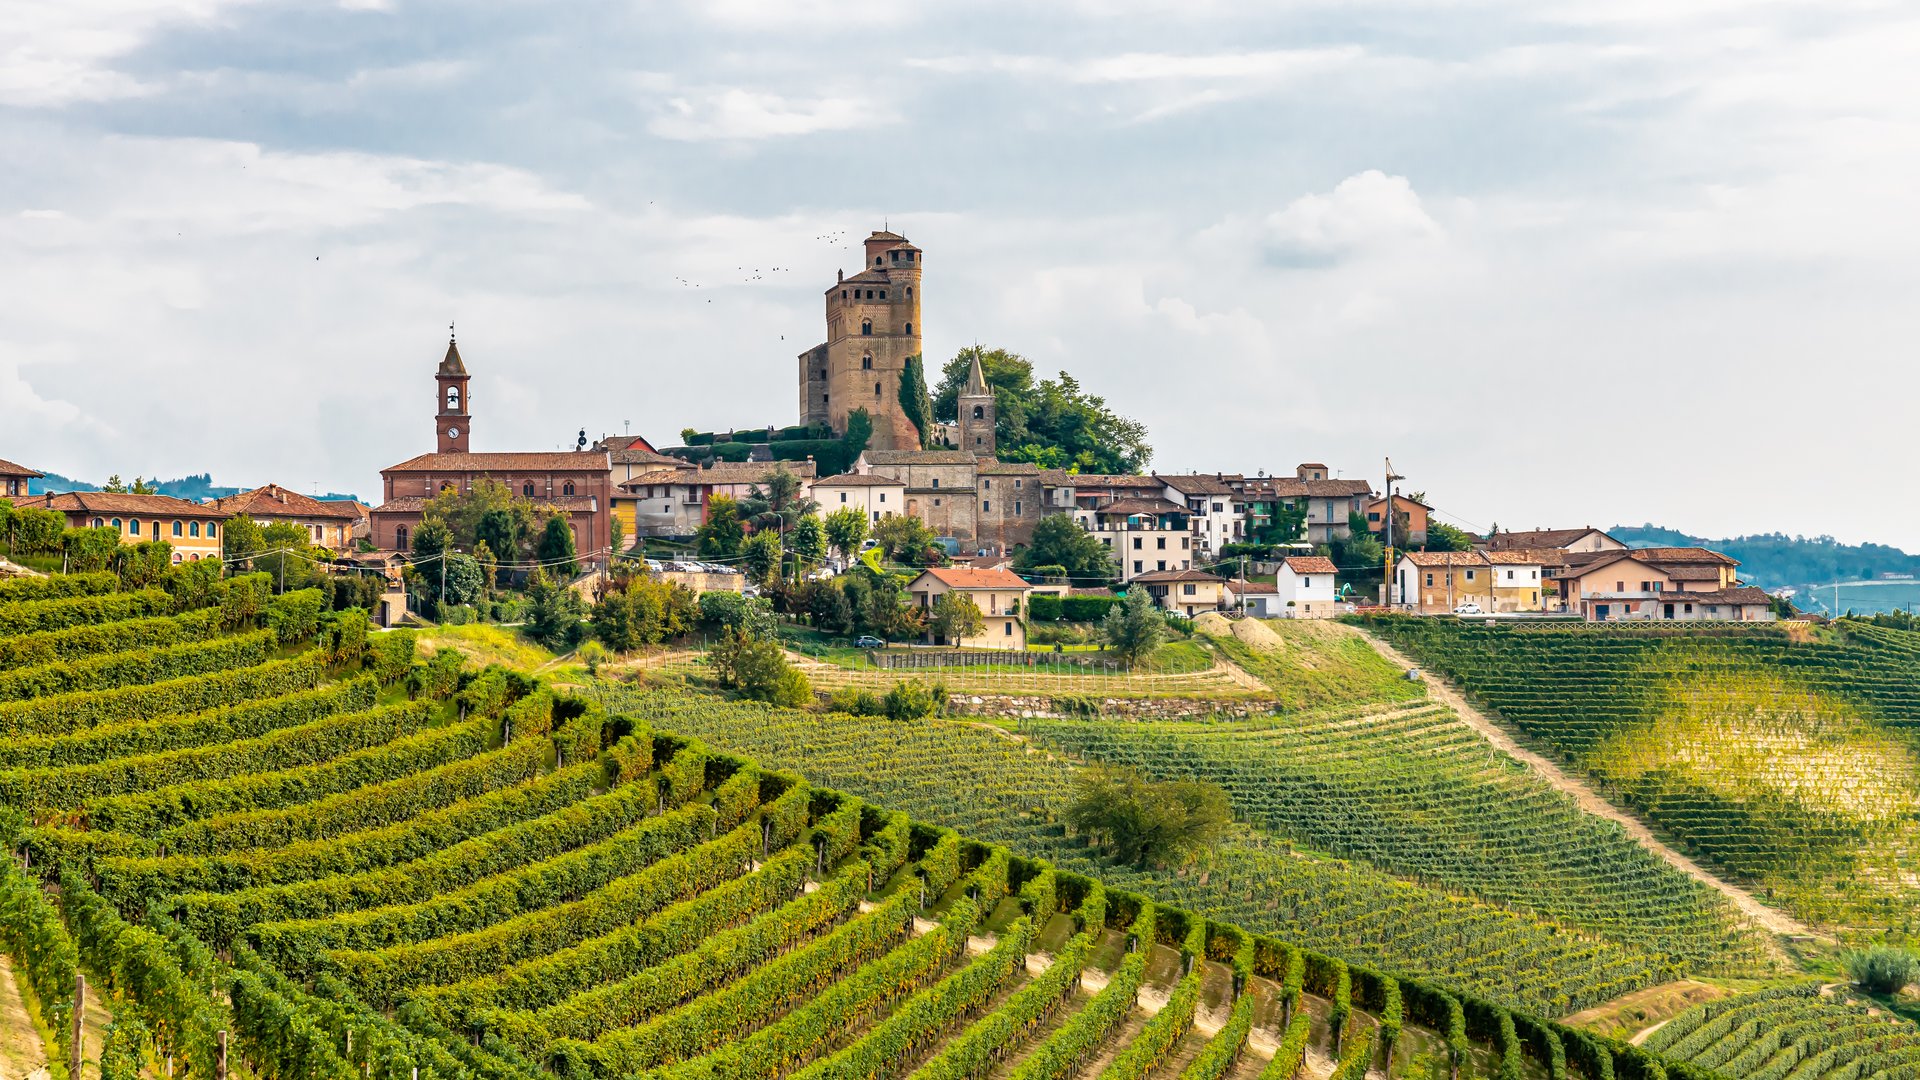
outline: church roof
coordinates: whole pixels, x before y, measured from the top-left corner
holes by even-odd
[[[454,341],[450,339],[448,349],[438,369],[437,374],[442,375],[468,375]]]
[[[991,392],[986,384],[980,362],[978,347],[970,358],[967,382],[962,395],[968,397],[989,396]]]
[[[422,454],[387,468],[382,472],[481,473],[543,471],[590,471],[604,473],[611,470],[607,452],[556,452],[434,453]]]

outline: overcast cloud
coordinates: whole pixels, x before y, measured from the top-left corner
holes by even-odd
[[[211,471],[220,483],[377,493],[379,468],[432,447],[432,374],[452,319],[473,376],[477,449],[546,449],[630,425],[664,446],[682,429],[794,421],[794,355],[823,338],[821,293],[883,220],[927,250],[926,341],[935,364],[978,339],[1072,374],[1150,427],[1159,470],[1286,471],[1306,459],[1377,479],[1384,454],[1451,519],[1479,528],[1656,522],[1710,535],[1774,529],[1920,547],[1920,506],[1900,496],[1919,406],[1920,16],[1906,5],[1840,0],[1460,0],[1444,5],[1373,2],[812,3],[795,0],[553,5],[355,0],[335,6],[234,0],[13,3],[0,10],[0,457],[79,477]]]

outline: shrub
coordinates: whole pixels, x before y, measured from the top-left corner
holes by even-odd
[[[1855,982],[1870,993],[1885,995],[1895,994],[1914,981],[1920,973],[1920,961],[1911,953],[1899,948],[1883,945],[1875,945],[1867,949],[1847,952],[1842,958],[1843,966]]]
[[[885,696],[883,706],[885,715],[894,720],[918,719],[936,715],[944,710],[949,695],[943,684],[925,685],[915,681],[896,683]]]
[[[851,687],[844,687],[833,692],[830,699],[830,708],[835,711],[857,716],[876,716],[884,714],[885,709],[879,696],[869,690]]]
[[[1058,621],[1062,616],[1063,598],[1056,595],[1041,594],[1030,597],[1027,603],[1027,609],[1030,620],[1048,622]]]

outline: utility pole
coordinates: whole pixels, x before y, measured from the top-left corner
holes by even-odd
[[[1386,492],[1385,499],[1383,558],[1383,600],[1386,607],[1391,609],[1394,602],[1393,579],[1393,528],[1395,508],[1393,485],[1396,480],[1405,478],[1394,473],[1390,458],[1384,458]]]

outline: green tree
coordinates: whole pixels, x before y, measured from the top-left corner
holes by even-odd
[[[531,506],[517,507],[513,505],[489,505],[476,517],[474,529],[474,545],[476,552],[482,543],[494,557],[494,584],[507,585],[513,571],[504,564],[529,561],[521,557],[527,552],[526,538],[530,529]]]
[[[916,354],[907,358],[903,366],[898,393],[903,412],[907,418],[915,424],[919,432],[921,448],[924,449],[932,445],[933,410],[926,383],[923,360],[920,355]]]
[[[101,490],[106,493],[128,493],[128,488],[118,473],[109,476]]]
[[[536,556],[544,569],[561,579],[570,579],[579,573],[573,532],[565,515],[555,512],[547,518],[542,530]]]
[[[838,580],[821,582],[810,598],[810,617],[815,628],[832,635],[850,635],[854,629],[854,611],[846,592]]]
[[[1030,461],[1045,468],[1065,468],[1082,472],[1135,473],[1145,467],[1152,455],[1143,424],[1115,413],[1101,397],[1086,393],[1072,376],[1062,370],[1056,378],[1034,383],[1032,362],[1004,349],[979,349],[982,371],[994,394],[996,409],[996,440],[1001,461]],[[934,419],[951,422],[957,418],[958,398],[977,348],[965,348],[942,368],[942,378],[931,402]]]
[[[436,493],[423,510],[423,514],[439,517],[452,532],[454,547],[470,550],[483,538],[504,564],[530,561],[539,532],[541,509],[534,501],[515,493],[506,485],[491,478],[480,478],[466,492],[447,487]]]
[[[986,628],[984,615],[974,601],[963,593],[948,590],[934,601],[929,626],[934,636],[945,638],[949,644],[958,645],[962,639],[979,635]]]
[[[541,568],[536,568],[528,582],[528,611],[524,627],[526,634],[535,641],[551,649],[561,650],[570,648],[580,640],[583,632],[581,624],[583,605],[579,595],[572,589],[557,585]]]
[[[788,543],[798,560],[803,572],[813,569],[824,559],[827,548],[827,533],[820,517],[815,513],[800,519],[794,526],[788,536]]]
[[[1058,567],[1076,582],[1097,583],[1111,580],[1116,572],[1111,550],[1095,536],[1076,522],[1071,514],[1062,512],[1044,517],[1035,524],[1031,542],[1016,555],[1015,566],[1023,571],[1032,571],[1038,567]]]
[[[782,463],[777,463],[774,469],[764,476],[760,482],[750,487],[748,496],[739,502],[739,514],[758,528],[774,527],[784,531],[793,527],[800,520],[817,510],[817,503],[810,499],[802,497],[803,481]]]
[[[738,554],[744,539],[744,530],[737,501],[726,494],[709,496],[706,509],[706,519],[699,527],[696,533],[699,555],[710,558],[727,558]]]
[[[722,685],[739,692],[742,697],[788,707],[798,707],[812,704],[812,689],[806,677],[789,663],[783,650],[776,641],[755,638],[742,631],[735,630],[725,634],[709,653],[709,662]]]
[[[865,407],[853,409],[848,415],[845,432],[842,437],[842,453],[846,463],[842,468],[848,468],[867,448],[871,438],[872,428],[872,417]]]
[[[827,514],[824,520],[825,537],[832,550],[840,557],[844,564],[853,562],[869,532],[869,520],[866,513],[854,506],[843,506]]]
[[[874,536],[879,541],[883,554],[891,561],[911,566],[938,565],[944,557],[935,546],[935,534],[920,518],[911,515],[899,514],[883,518],[874,528]]]
[[[611,519],[609,525],[610,549],[611,555],[610,562],[616,560],[627,552],[626,543],[625,526],[623,520],[615,514]]]
[[[1287,501],[1276,501],[1270,523],[1256,530],[1251,537],[1255,542],[1269,545],[1297,543],[1305,536],[1309,509],[1307,499],[1301,498]]]
[[[1146,658],[1158,647],[1168,632],[1165,617],[1155,606],[1146,588],[1142,586],[1131,587],[1122,601],[1110,608],[1103,622],[1103,632],[1108,642],[1123,662],[1131,666]]]
[[[1347,523],[1349,534],[1346,538],[1334,540],[1330,546],[1333,560],[1339,568],[1339,576],[1344,581],[1360,583],[1380,581],[1384,574],[1384,548],[1381,540],[1368,531],[1366,518],[1358,512],[1350,512]]]
[[[5,531],[9,552],[14,555],[41,554],[59,551],[62,545],[61,537],[66,528],[65,518],[59,512],[37,508],[8,506],[5,511]]]
[[[238,571],[252,569],[253,557],[266,550],[267,545],[260,526],[248,515],[241,514],[228,519],[224,524],[222,543],[223,554],[228,562]]]
[[[1439,552],[1462,552],[1472,550],[1472,538],[1468,533],[1452,525],[1429,518],[1425,550]]]
[[[1119,861],[1140,867],[1188,865],[1202,858],[1224,834],[1231,819],[1227,795],[1212,783],[1199,780],[1152,781],[1134,769],[1099,766],[1082,771],[1065,818],[1073,829],[1096,839]]]
[[[312,547],[310,534],[304,527],[288,522],[275,522],[259,528],[259,553],[251,561],[251,569],[272,575],[275,590],[279,592],[293,591],[308,587],[310,580],[320,575],[316,567],[317,557]],[[233,530],[229,521],[229,537]]]
[[[92,528],[66,529],[61,536],[62,549],[67,571],[76,573],[104,571],[110,568],[120,544],[119,531],[110,525]]]
[[[763,587],[769,586],[779,574],[783,553],[779,533],[771,529],[763,529],[748,536],[741,549],[741,563],[748,580]]]
[[[153,540],[117,547],[111,560],[111,568],[120,577],[122,589],[135,590],[157,585],[167,576],[172,567],[172,546],[164,541]]]
[[[152,495],[159,494],[159,490],[156,484],[136,475],[135,480],[129,489],[129,493],[143,495]]]

